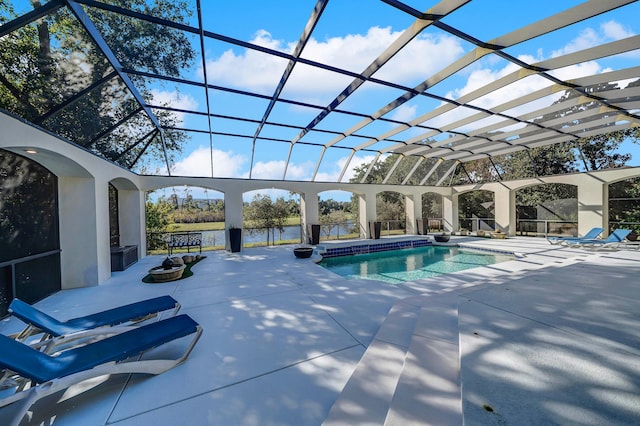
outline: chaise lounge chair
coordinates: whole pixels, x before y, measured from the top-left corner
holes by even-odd
[[[596,239],[603,231],[604,233],[604,228],[594,227],[582,237],[548,237],[547,240],[550,244],[554,244],[555,245],[564,243],[568,244],[569,243],[576,242],[584,240],[592,240]]]
[[[574,243],[568,243],[569,246],[575,248],[581,248],[595,250],[617,250],[626,238],[631,232],[631,230],[625,229],[617,229],[605,239],[582,240]]]
[[[132,324],[148,320],[165,311],[173,310],[172,316],[175,316],[180,308],[180,304],[170,296],[163,296],[149,299],[66,321],[59,321],[34,307],[18,299],[14,299],[10,305],[9,312],[27,324],[24,330],[12,336],[16,340],[24,342],[28,337],[43,333],[38,346],[60,344],[62,340],[71,341],[85,338],[91,335],[103,335],[116,334],[127,329],[114,329],[109,333],[105,333],[104,327],[111,327],[124,324]]]
[[[66,350],[55,356],[41,352],[23,343],[0,334],[0,365],[3,375],[0,379],[0,389],[15,389],[15,393],[0,400],[0,408],[20,401],[13,424],[17,424],[35,402],[44,397],[68,388],[73,385],[104,375],[136,373],[158,375],[184,362],[202,334],[202,327],[186,315],[180,315],[156,322],[140,326],[96,342]],[[176,359],[161,359],[139,360],[134,357],[150,349],[196,333],[183,355]]]

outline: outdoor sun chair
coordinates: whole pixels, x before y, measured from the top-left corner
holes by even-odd
[[[582,248],[592,250],[617,250],[626,238],[631,232],[631,230],[625,229],[617,229],[605,239],[582,240],[574,243],[568,243],[569,246],[575,248]]]
[[[5,389],[0,394],[0,408],[19,402],[15,407],[16,411],[15,418],[11,424],[18,424],[33,404],[40,399],[90,379],[113,374],[129,374],[133,373],[158,375],[184,362],[191,352],[202,333],[202,327],[187,315],[179,315],[166,319],[137,327],[102,340],[61,352],[55,356],[41,352],[23,343],[0,334],[0,367],[2,374],[0,381],[0,390]],[[182,355],[176,359],[155,359],[139,360],[138,355],[153,348],[196,333]],[[3,398],[4,392],[9,393],[12,388],[15,392]]]
[[[9,312],[28,325],[19,333],[9,336],[24,343],[28,337],[39,334],[43,334],[38,342],[33,347],[45,347],[44,351],[49,352],[52,346],[97,336],[103,337],[112,334],[117,334],[127,329],[120,327],[116,328],[112,327],[126,324],[131,325],[156,317],[161,312],[172,310],[171,316],[175,316],[180,308],[180,304],[170,296],[162,296],[122,306],[85,316],[64,321],[59,321],[34,307],[18,299],[14,299],[9,307]],[[110,331],[106,333],[105,327],[111,327]]]
[[[597,239],[598,236],[604,232],[604,228],[594,227],[582,237],[548,237],[547,241],[551,244],[557,245],[556,244],[576,242],[584,240],[592,240]]]

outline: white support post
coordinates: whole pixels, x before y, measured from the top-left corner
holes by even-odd
[[[608,196],[608,184],[588,175],[581,175],[582,180],[578,185],[578,231],[579,235],[583,235],[595,227],[601,227],[605,229],[605,236],[610,232],[609,227],[608,213],[609,209]]]
[[[421,194],[406,195],[405,197],[406,229],[406,233],[415,235],[418,234],[417,229],[417,219],[422,219],[422,205]]]
[[[318,193],[313,191],[309,191],[300,194],[301,213],[302,239],[304,244],[310,240],[309,225],[314,224],[319,224],[319,206]]]
[[[61,262],[61,276],[63,289],[93,286],[100,284],[111,276],[110,249],[108,182],[81,177],[59,177],[58,181],[59,193],[59,211]]]
[[[146,256],[146,244],[145,195],[144,191],[118,189],[118,200],[120,244],[124,246],[131,245],[136,245],[138,248],[138,256],[141,258]]]
[[[376,192],[367,192],[362,194],[358,194],[359,206],[359,219],[360,237],[366,239],[371,238],[369,227],[369,221],[375,221],[377,213],[376,210]]]
[[[501,230],[510,236],[514,236],[516,231],[516,196],[515,198],[516,191],[505,187],[500,187],[494,190],[496,228]]]
[[[443,205],[443,218],[444,222],[443,224],[445,231],[453,232],[459,228],[459,194],[453,194],[451,195],[443,195],[442,199]]]
[[[242,228],[243,224],[243,200],[241,191],[229,191],[224,193],[225,223],[225,249],[229,251],[231,249],[229,233],[228,229],[232,226],[238,228]]]

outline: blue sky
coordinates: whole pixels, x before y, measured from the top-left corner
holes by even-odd
[[[378,0],[330,0],[302,56],[360,74],[396,38],[414,22],[414,18]],[[294,48],[315,5],[315,0],[231,1],[201,0],[204,29],[288,53]],[[533,63],[640,33],[640,4],[636,3],[567,27],[547,35],[506,48],[506,52],[528,63]],[[443,22],[482,40],[489,41],[581,3],[573,0],[555,1],[521,1],[473,0],[444,18]],[[206,38],[205,47],[208,82],[271,96],[287,64],[285,60]],[[412,88],[475,48],[469,43],[431,25],[373,76]],[[173,175],[211,176],[210,141],[213,147],[213,176],[244,178],[249,176],[252,147],[251,139],[226,136],[213,136],[194,133],[173,168]],[[322,106],[327,104],[353,80],[349,77],[297,63],[281,97]],[[435,94],[454,99],[511,72],[514,66],[495,55],[488,55],[429,89]],[[348,149],[328,148],[320,163],[316,181],[335,181],[344,170],[343,181],[348,181],[355,167],[372,161],[375,153],[359,151],[347,165],[350,149],[362,143],[362,138],[348,137],[337,144]],[[282,179],[290,144],[260,140],[255,145],[252,178]],[[260,120],[268,104],[267,100],[248,99],[238,95],[210,90],[211,112]],[[372,114],[405,92],[372,83],[366,83],[339,106],[343,109]],[[165,83],[152,85],[156,101],[169,101],[177,107],[206,112],[205,89]],[[622,55],[578,64],[554,72],[559,78],[573,78],[639,65],[639,50]],[[321,147],[294,144],[285,179],[309,181],[320,159]],[[538,89],[550,83],[532,75],[502,90],[477,100],[478,106],[490,108],[515,97]],[[269,117],[269,121],[305,126],[319,113],[317,109],[277,103]],[[388,114],[389,118],[408,122],[438,107],[441,102],[425,97],[417,97]],[[362,118],[332,112],[318,125],[318,129],[347,130]],[[211,122],[215,131],[253,135],[257,125],[216,118]],[[260,137],[293,140],[298,130],[266,125]],[[207,118],[181,113],[178,117],[184,128],[208,130]],[[361,130],[362,134],[378,136],[394,128],[389,123],[375,122]],[[204,81],[202,64],[199,59],[188,69],[183,70],[183,78]],[[326,144],[335,136],[313,130],[300,141]],[[632,154],[631,165],[640,166],[640,145],[624,144],[621,150]],[[447,117],[437,117],[424,123],[437,127],[446,118],[464,118],[465,111],[459,107]],[[438,1],[406,0],[406,4],[423,12],[436,5]],[[192,14],[189,24],[197,26],[196,1],[188,0]],[[393,136],[402,139],[420,136],[414,128]],[[393,143],[380,141],[369,148],[382,151]],[[28,2],[20,0],[15,2],[17,11],[30,9]],[[201,50],[198,36],[189,36],[198,55]],[[525,106],[523,110],[540,108],[538,104]],[[543,99],[548,106],[555,99]]]
[[[413,22],[412,18],[379,1],[365,3],[331,0],[302,57],[326,62],[359,73],[394,39]],[[278,1],[270,2],[238,1],[234,2],[203,2],[204,27],[212,31],[287,52],[294,47],[315,1]],[[531,63],[638,33],[640,10],[636,5],[573,25],[553,34],[508,48],[509,53]],[[205,45],[209,83],[225,85],[271,95],[287,62],[283,60],[275,60],[263,54],[209,40]],[[500,2],[474,1],[442,20],[482,40],[500,36],[578,3],[573,1],[551,2],[511,2],[508,7],[496,7]],[[396,81],[412,87],[474,47],[433,27],[412,41],[411,55],[398,55],[377,73],[376,77]],[[350,78],[298,65],[283,92],[284,97],[324,105],[351,82]],[[436,86],[434,93],[453,98],[509,72],[508,63],[494,56],[488,56]],[[248,177],[250,141],[236,138],[214,137],[214,176]],[[288,144],[263,142],[256,145],[253,177],[281,179],[288,148]],[[372,113],[403,92],[366,83],[342,104],[341,108]],[[241,97],[211,91],[212,111],[221,114],[236,114],[253,119],[261,119],[268,101],[249,102]],[[174,171],[178,174],[209,174],[208,154],[209,138],[205,135],[193,138],[182,161],[178,162]],[[585,75],[626,67],[640,59],[637,51],[631,54],[581,64],[558,72],[561,77]],[[302,147],[293,151],[286,179],[308,179],[319,157],[319,147]],[[318,114],[315,109],[277,105],[268,120],[305,125]],[[417,97],[391,113],[392,117],[404,120],[412,119],[438,106],[438,101]],[[336,150],[326,155],[320,167],[318,180],[335,180],[347,157],[347,150]],[[222,131],[253,134],[256,125],[214,119],[214,126]],[[349,127],[360,119],[331,113],[318,128]],[[190,107],[202,110],[205,105],[203,94],[184,89],[181,101]],[[294,139],[296,130],[266,127],[261,136]],[[632,165],[640,165],[640,151],[637,145],[626,144],[622,149],[633,154]],[[369,135],[389,131],[388,124],[376,123],[366,128]],[[326,144],[333,136],[313,132],[307,139]],[[371,159],[372,153],[356,154],[352,167]],[[206,122],[185,117],[185,127],[204,126]],[[520,91],[535,90],[537,81],[521,84]],[[501,93],[485,102],[497,102],[509,93]],[[202,67],[194,66],[192,77],[202,75]],[[361,142],[345,140],[342,145],[351,146]],[[420,10],[419,1],[411,5]],[[385,147],[384,142],[372,148]]]

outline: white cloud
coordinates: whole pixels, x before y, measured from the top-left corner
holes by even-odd
[[[609,21],[602,24],[601,28],[605,36],[610,39],[614,40],[618,40],[630,37],[636,34],[629,28],[625,28],[619,23],[615,21]]]
[[[325,182],[337,182],[340,175],[349,157],[345,156],[338,159],[328,171],[320,172],[317,174],[316,181]],[[368,165],[375,159],[375,155],[355,155],[349,164],[342,180],[342,182],[348,182],[355,174],[354,169],[363,165]],[[385,156],[381,156],[380,161],[387,157]]]
[[[372,27],[364,34],[347,35],[343,37],[334,37],[324,40],[310,39],[303,53],[303,57],[360,73],[390,44],[402,33],[393,31],[389,28]],[[215,59],[206,63],[210,81],[244,88],[265,94],[271,94],[275,88],[274,84],[279,81],[287,64],[286,60],[250,50],[237,53],[230,49]],[[463,48],[456,38],[444,35],[439,37],[428,35],[420,35],[380,70],[374,77],[396,81],[418,78],[422,79],[463,53]],[[328,92],[336,94],[343,89],[352,81],[352,77],[335,75],[327,79],[327,72],[313,67],[297,64],[287,84],[285,90],[298,96],[303,96],[308,100]],[[274,40],[267,31],[260,30],[251,42],[255,44],[290,53],[297,42],[288,42],[281,40]]]
[[[586,28],[577,37],[567,44],[560,49],[553,51],[551,55],[552,57],[556,57],[583,50],[601,44],[603,41],[603,37],[599,34],[592,28]]]
[[[397,108],[396,108],[390,116],[391,119],[404,122],[409,122],[415,118],[417,114],[417,105],[410,105],[404,104]]]
[[[636,35],[630,28],[626,28],[621,24],[612,20],[601,24],[599,30],[588,28],[584,29],[576,38],[560,49],[553,51],[551,55],[553,57],[571,53],[613,41],[619,40]]]
[[[172,171],[175,175],[182,176],[211,176],[211,157],[209,148],[201,146],[179,161],[175,163]],[[247,159],[244,155],[213,149],[214,167],[214,177],[240,177],[242,168],[247,164]]]
[[[162,91],[153,89],[151,92],[152,98],[151,103],[161,105],[171,105],[173,108],[189,110],[197,110],[198,106],[198,103],[192,96],[173,91]],[[184,123],[185,114],[177,112],[172,112],[178,124]]]

